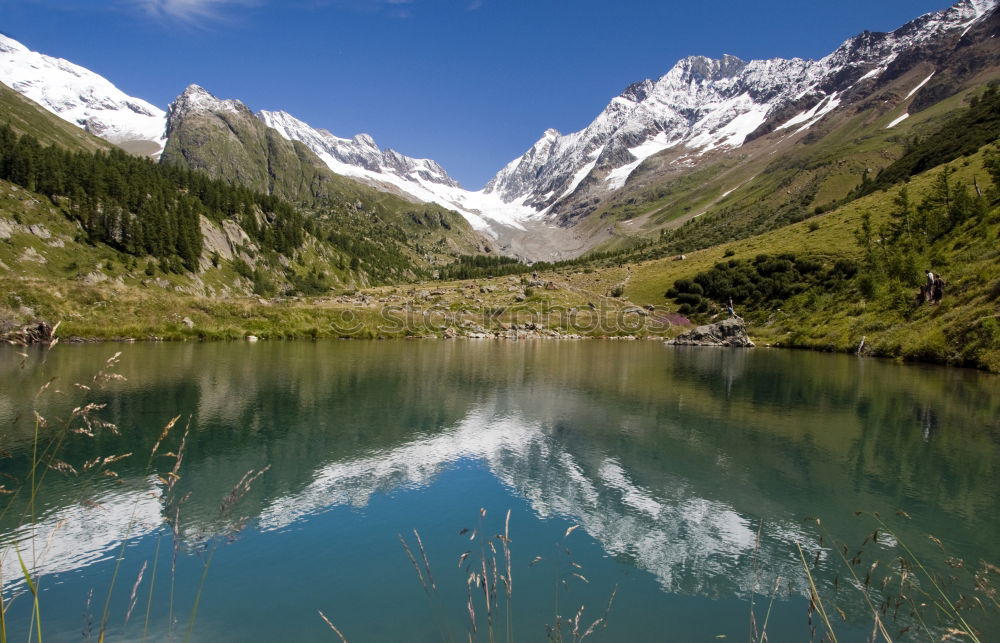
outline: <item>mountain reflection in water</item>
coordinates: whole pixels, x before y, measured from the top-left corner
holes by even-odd
[[[190,444],[178,489],[190,494],[179,529],[189,546],[226,532],[231,522],[219,517],[219,502],[246,471],[272,466],[239,505],[256,534],[308,528],[312,519],[340,507],[364,509],[376,498],[411,491],[433,512],[441,479],[469,462],[485,470],[538,520],[578,524],[607,556],[650,575],[664,594],[728,600],[769,593],[776,577],[782,579],[782,596],[808,596],[796,543],[818,554],[818,583],[831,588],[839,565],[805,517],[820,516],[831,534],[847,541],[859,533],[853,511],[908,512],[914,518],[898,526],[900,535],[922,553],[929,533],[969,560],[1000,558],[994,491],[997,483],[1000,388],[995,378],[967,371],[918,367],[801,352],[667,349],[658,343],[352,342],[128,346],[118,369],[127,379],[91,396],[108,405],[102,416],[123,428],[116,440],[70,440],[61,458],[71,464],[109,453],[148,454],[168,418],[191,414]],[[124,537],[140,540],[162,530],[165,514],[160,485],[138,455],[117,465],[118,480],[79,480],[50,472],[41,491],[34,552],[23,546],[26,563],[45,576],[82,581],[90,567],[112,558]],[[47,356],[33,354],[23,366],[8,353],[0,364],[0,422],[11,428],[3,445],[12,453],[10,474],[22,477],[30,468],[32,394],[55,374],[63,393],[43,398],[42,415],[64,416],[85,394],[70,385],[87,379],[113,351],[107,346],[60,347]],[[0,524],[3,541],[27,541],[32,529],[13,520],[26,509],[19,495]],[[19,564],[8,546],[0,562],[7,592],[18,588]],[[890,556],[895,543],[889,538],[879,545]],[[528,541],[524,554],[545,544]]]

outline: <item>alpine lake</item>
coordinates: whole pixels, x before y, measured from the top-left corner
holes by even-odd
[[[938,640],[963,622],[986,642],[1000,636],[1000,568],[1000,378],[979,372],[780,349],[673,348],[654,341],[368,341],[58,345],[51,350],[0,348],[0,557],[7,640],[110,641],[421,641],[680,641],[741,640],[802,641],[825,636],[828,620],[839,641],[867,641],[875,629],[899,640]]]

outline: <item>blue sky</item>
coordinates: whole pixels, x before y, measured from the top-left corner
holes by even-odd
[[[370,133],[379,144],[412,156],[434,158],[467,188],[478,188],[506,163],[523,152],[550,126],[565,133],[584,128],[611,99],[632,82],[662,75],[679,59],[692,53],[714,57],[727,53],[746,59],[776,57],[821,57],[861,30],[883,31],[892,29],[921,14],[948,6],[948,0],[731,1],[545,0],[7,0],[0,0],[0,30],[34,50],[68,59],[107,77],[124,91],[164,107],[190,83],[198,83],[221,98],[240,98],[253,109],[283,110],[345,138],[360,132]]]

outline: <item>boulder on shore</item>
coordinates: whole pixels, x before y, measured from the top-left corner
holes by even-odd
[[[688,346],[755,347],[754,343],[749,339],[744,321],[737,317],[732,317],[710,325],[700,326],[664,343],[669,345]]]

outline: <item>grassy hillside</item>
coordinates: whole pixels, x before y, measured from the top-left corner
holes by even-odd
[[[630,263],[613,256],[558,266],[541,273],[490,277],[488,262],[470,262],[468,266],[486,271],[475,279],[351,290],[333,296],[278,298],[243,297],[226,286],[242,278],[226,264],[204,270],[199,291],[185,276],[157,271],[152,277],[123,263],[110,247],[71,243],[79,230],[48,201],[7,183],[0,188],[0,255],[0,287],[6,295],[0,306],[0,317],[18,323],[40,318],[61,322],[64,336],[104,338],[232,339],[252,334],[263,338],[453,336],[671,336],[680,332],[687,316],[695,322],[708,321],[720,312],[721,297],[707,300],[704,312],[682,310],[683,304],[667,294],[682,279],[692,280],[719,264],[754,264],[761,255],[770,261],[790,252],[810,276],[756,300],[735,294],[738,312],[749,321],[753,336],[761,343],[853,352],[865,337],[865,354],[972,366],[1000,372],[1000,208],[995,185],[984,165],[998,153],[991,148],[912,178],[906,186],[914,216],[939,188],[946,167],[951,188],[976,182],[987,189],[988,205],[912,248],[900,243],[895,254],[876,248],[876,256],[912,255],[901,267],[879,258],[872,262],[857,236],[866,224],[886,237],[898,222],[900,186],[863,197],[825,214],[773,231],[677,257]],[[944,300],[937,306],[915,303],[924,265],[943,275],[948,284]],[[830,280],[840,262],[857,267]]]
[[[451,263],[457,256],[479,253],[486,242],[458,214],[433,205],[415,204],[330,173],[309,151],[283,140],[273,142],[276,150],[263,170],[286,187],[265,186],[269,194],[174,165],[156,164],[146,158],[133,157],[49,113],[6,87],[0,87],[0,262],[0,273],[12,277],[101,282],[206,296],[309,294],[431,277],[436,267]],[[290,155],[298,164],[280,173],[275,162]],[[296,193],[284,184],[305,184],[304,192]],[[313,173],[293,171],[312,166]],[[297,203],[288,200],[297,194],[303,198]]]
[[[760,301],[745,301],[735,286],[729,294],[738,301],[737,311],[748,319],[758,340],[775,345],[844,351],[856,350],[864,337],[867,354],[972,366],[1000,372],[1000,211],[997,191],[983,165],[985,155],[996,153],[991,148],[914,177],[906,186],[914,216],[932,200],[946,170],[954,194],[974,184],[989,186],[979,209],[949,228],[927,236],[922,243],[909,245],[902,238],[890,243],[891,226],[900,224],[900,186],[874,193],[824,215],[757,236],[690,253],[685,259],[667,258],[638,264],[624,295],[638,303],[684,305],[665,295],[678,281],[711,274],[714,265],[752,264],[760,254],[775,259],[786,253],[815,262],[829,274],[841,259],[857,267],[858,272],[835,285],[828,281],[816,288],[803,281],[801,292]],[[916,302],[924,268],[942,274],[948,285],[940,306]],[[723,297],[716,298],[695,319],[708,319],[722,311]],[[870,247],[865,247],[857,238],[867,222],[873,232]]]

